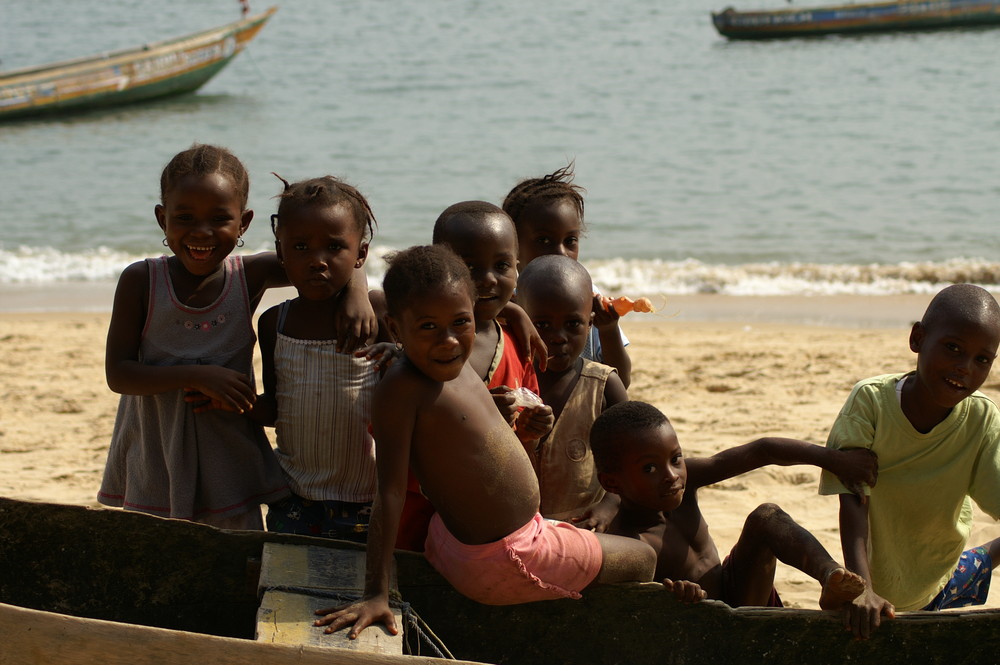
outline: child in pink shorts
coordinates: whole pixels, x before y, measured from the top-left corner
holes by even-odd
[[[603,559],[601,545],[594,533],[563,522],[550,521],[537,514],[523,527],[500,540],[479,545],[468,545],[457,540],[450,532],[436,513],[430,524],[425,555],[431,563],[459,592],[480,603],[491,605],[504,605],[557,598],[579,598],[581,590],[585,588],[598,576]]]

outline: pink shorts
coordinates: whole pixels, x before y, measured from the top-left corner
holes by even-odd
[[[553,523],[536,514],[526,525],[499,541],[478,545],[468,545],[457,540],[447,529],[439,515],[435,514],[431,519],[426,544],[425,557],[459,592],[473,600],[487,605],[506,605],[560,598],[580,598],[580,592],[595,579],[601,568],[603,555],[599,541],[593,533],[562,522]]]

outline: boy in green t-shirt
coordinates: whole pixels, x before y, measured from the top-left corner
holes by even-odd
[[[985,603],[994,558],[1000,555],[1000,538],[963,553],[971,527],[971,498],[990,516],[1000,519],[1000,409],[977,390],[987,378],[1000,344],[1000,306],[986,290],[966,283],[945,288],[930,303],[921,321],[913,325],[908,342],[918,356],[915,372],[874,377],[857,383],[831,430],[826,446],[837,449],[864,446],[879,457],[879,477],[862,500],[826,471],[821,477],[820,494],[839,494],[841,535],[846,566],[866,579],[867,590],[844,608],[845,627],[860,638],[868,638],[884,617],[892,618],[896,610],[936,610]]]

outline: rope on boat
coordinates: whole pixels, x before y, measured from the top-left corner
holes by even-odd
[[[436,658],[455,660],[454,656],[443,642],[413,609],[410,603],[394,598],[389,598],[390,607],[400,610],[405,623],[404,632],[406,651],[411,655],[421,655],[421,644],[426,645]],[[360,596],[351,594],[293,585],[277,585],[266,587],[265,591],[276,591],[294,593],[316,597],[331,599],[341,604],[346,605],[360,600]],[[417,643],[414,650],[408,639],[411,634],[416,635]]]

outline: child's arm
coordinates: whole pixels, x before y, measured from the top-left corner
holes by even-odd
[[[868,506],[852,494],[840,494],[840,528],[845,564],[849,570],[856,573],[866,581],[866,589],[862,594],[846,605],[843,615],[845,628],[853,633],[856,638],[867,639],[881,623],[882,617],[895,618],[895,609],[893,605],[876,594],[872,589],[870,566],[868,556],[868,537],[869,533]]]
[[[334,322],[337,333],[337,351],[344,353],[352,352],[369,343],[378,334],[379,326],[369,295],[367,276],[363,266],[356,269],[353,276],[340,295],[340,305],[337,309]]]
[[[594,325],[597,329],[601,345],[601,353],[604,363],[617,369],[620,378],[626,389],[630,385],[631,373],[631,361],[623,342],[619,325],[619,316],[613,307],[605,309],[600,295],[595,295],[593,308],[594,314]]]
[[[272,307],[260,316],[258,322],[258,343],[262,360],[262,377],[263,393],[259,394],[250,414],[253,419],[262,425],[274,427],[277,416],[276,389],[276,376],[274,364],[274,351],[277,338],[277,323],[280,307]]]
[[[205,365],[152,366],[141,363],[139,357],[142,331],[145,325],[149,275],[146,262],[136,262],[124,270],[120,278],[116,291],[106,349],[106,377],[109,388],[119,394],[151,395],[186,389],[199,392],[218,403],[221,408],[242,412],[250,409],[256,397],[256,392],[249,376],[221,366]]]
[[[538,371],[542,372],[546,371],[548,354],[546,346],[524,310],[511,300],[501,311],[500,318],[504,320],[506,326],[512,336],[519,344],[524,355],[530,360],[537,360]]]
[[[353,276],[336,302],[335,324],[337,331],[338,352],[352,352],[375,335],[378,329],[378,324],[368,298],[367,277],[363,266],[355,269]],[[265,290],[269,288],[286,286],[290,284],[275,252],[264,252],[243,257],[244,266],[252,309],[256,309]]]
[[[327,625],[325,632],[331,633],[350,625],[349,638],[354,639],[366,626],[382,621],[393,635],[398,634],[398,629],[389,605],[389,584],[393,552],[406,490],[411,443],[415,428],[418,405],[415,386],[405,387],[407,382],[388,379],[379,384],[373,407],[373,433],[376,443],[376,461],[378,476],[378,489],[369,529],[364,592],[361,601],[339,608],[328,608],[315,612],[326,616],[315,621],[316,626]]]
[[[724,450],[709,458],[686,458],[689,489],[709,485],[770,464],[785,466],[801,464],[810,464],[830,471],[854,487],[860,482],[874,487],[877,477],[877,460],[874,454],[865,449],[837,450],[799,440],[775,437],[765,437],[749,443]]]

